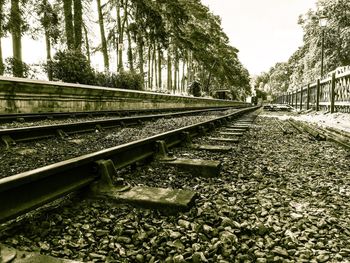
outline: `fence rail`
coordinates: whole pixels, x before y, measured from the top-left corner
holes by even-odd
[[[287,104],[291,105],[300,110],[306,109],[313,109],[317,111],[321,110],[333,112],[345,112],[350,113],[350,66],[338,68],[329,73],[321,79],[319,79],[315,82],[303,86],[299,89],[279,95],[274,101],[274,103]]]

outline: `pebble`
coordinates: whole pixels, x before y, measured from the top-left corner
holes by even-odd
[[[154,210],[111,204],[104,201],[90,201],[84,200],[68,203],[65,209],[57,207],[57,212],[44,213],[41,217],[29,219],[27,223],[16,229],[15,233],[1,236],[1,242],[31,250],[39,250],[46,254],[85,261],[98,261],[124,262],[126,258],[134,262],[170,262],[242,262],[317,262],[348,261],[350,255],[347,228],[350,224],[350,209],[347,196],[340,193],[340,187],[347,187],[348,178],[346,174],[349,164],[345,152],[332,146],[320,148],[320,143],[312,141],[302,134],[283,136],[275,125],[266,119],[259,119],[261,127],[258,131],[251,129],[243,137],[244,142],[237,144],[234,151],[228,156],[219,153],[195,152],[186,149],[174,150],[174,156],[181,156],[182,152],[189,158],[205,158],[223,161],[221,176],[217,178],[197,178],[185,173],[180,173],[174,168],[168,168],[156,163],[140,168],[128,168],[118,171],[115,178],[122,178],[131,185],[147,185],[153,187],[164,187],[188,189],[195,189],[199,194],[193,208],[188,211],[172,215],[168,215]],[[316,152],[325,157],[320,161],[314,156]],[[327,173],[328,169],[335,172],[330,178]],[[313,191],[318,196],[312,196]]]

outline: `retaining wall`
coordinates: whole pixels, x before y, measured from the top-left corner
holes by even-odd
[[[33,80],[18,78],[0,77],[0,113],[25,113],[48,112],[66,112],[89,111],[107,110],[130,109],[138,109],[196,107],[215,106],[219,107],[226,106],[248,106],[248,103],[224,100],[203,98],[198,98],[140,91],[127,90],[77,84]]]

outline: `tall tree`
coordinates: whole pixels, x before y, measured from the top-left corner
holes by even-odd
[[[73,0],[74,2],[74,6],[73,4],[74,10],[74,48],[77,52],[81,52],[82,38],[83,23],[82,14],[82,0]]]
[[[59,28],[58,30],[59,21],[57,11],[52,6],[49,1],[45,0],[42,0],[42,1],[38,6],[37,12],[40,18],[40,26],[43,28],[45,37],[46,49],[47,71],[49,81],[50,80],[52,80],[52,76],[51,63],[50,63],[52,59],[51,53],[51,49],[52,43],[56,43],[59,36]]]
[[[104,63],[104,68],[107,73],[109,70],[109,60],[107,44],[105,33],[104,23],[102,6],[101,5],[101,0],[97,0],[98,19],[99,23],[101,40],[101,47],[103,55]]]
[[[63,0],[64,16],[65,25],[66,39],[67,46],[69,50],[73,50],[75,45],[74,36],[73,18],[72,9],[72,0]]]
[[[85,43],[86,49],[86,53],[87,59],[89,64],[91,64],[90,48],[88,34],[87,26],[84,23],[83,27],[84,33]]]
[[[13,67],[13,75],[17,77],[23,77],[22,53],[22,44],[21,40],[22,34],[22,22],[21,13],[18,0],[11,0],[11,8],[10,25],[10,29],[12,37],[12,45],[14,62]]]
[[[5,0],[0,0],[0,75],[3,75],[4,73],[4,65],[3,60],[2,47],[2,43],[1,41],[4,34],[4,28],[3,30],[4,24],[4,4]]]

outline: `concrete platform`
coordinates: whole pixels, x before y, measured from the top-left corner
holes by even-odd
[[[57,263],[80,263],[80,261],[76,261],[59,258],[43,255],[38,253],[21,251],[7,246],[2,244],[0,244],[0,262],[3,263]]]
[[[177,159],[173,161],[163,162],[164,163],[173,166],[178,167],[187,171],[196,176],[211,177],[218,176],[220,172],[221,164],[219,161],[204,160],[198,159]]]
[[[197,150],[204,150],[214,152],[220,152],[224,153],[229,151],[233,149],[232,147],[228,146],[212,145],[198,145],[194,144],[196,145],[192,145],[192,149],[193,148]]]
[[[207,139],[214,141],[222,142],[233,143],[238,143],[239,141],[239,139],[233,138],[222,138],[210,137]]]
[[[235,136],[243,136],[243,133],[241,132],[219,132],[220,135]]]
[[[130,189],[130,190],[123,192],[111,192],[109,195],[113,194],[115,199],[120,202],[134,204],[148,207],[159,208],[163,208],[179,210],[187,210],[192,206],[197,195],[197,193],[191,191],[185,190],[165,188],[158,188],[150,187],[138,186]]]

